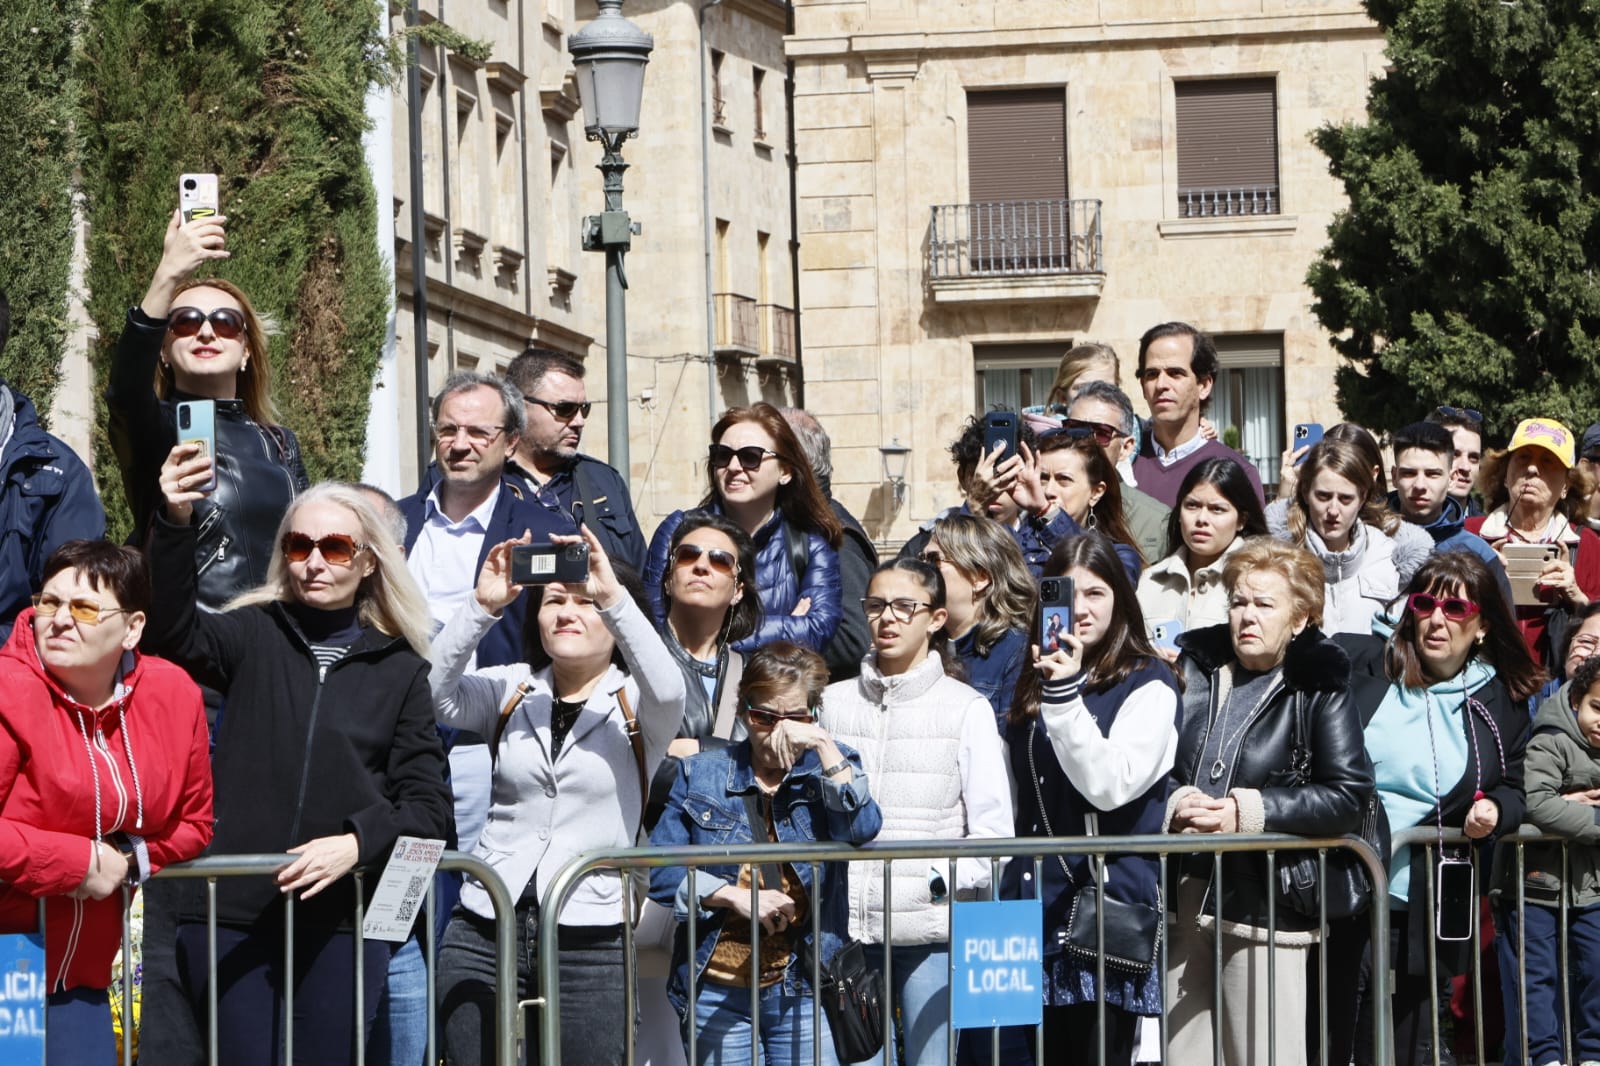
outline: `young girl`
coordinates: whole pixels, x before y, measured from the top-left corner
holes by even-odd
[[[974,689],[948,675],[945,590],[939,570],[917,559],[897,558],[876,569],[862,603],[874,642],[859,678],[830,685],[823,694],[821,724],[835,739],[859,752],[884,818],[879,840],[1011,836],[1012,810],[1002,744],[988,701]],[[947,885],[948,863],[894,862],[891,878],[892,1003],[901,1010],[906,1062],[948,1061],[948,899],[952,893],[970,898],[990,883],[988,860],[964,859],[958,863],[956,885]],[[881,968],[886,947],[882,866],[876,863],[856,863],[849,872],[849,934],[867,944],[869,961]]]
[[[1246,538],[1268,532],[1263,507],[1241,465],[1229,457],[1209,459],[1190,470],[1179,489],[1178,506],[1172,510],[1168,524],[1168,555],[1141,574],[1137,589],[1138,602],[1148,623],[1177,620],[1190,630],[1226,622],[1229,602],[1222,583],[1223,560]]]

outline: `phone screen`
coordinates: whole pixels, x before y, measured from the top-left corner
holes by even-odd
[[[1436,886],[1436,933],[1439,941],[1463,941],[1471,939],[1477,911],[1475,884],[1475,868],[1470,859],[1444,856],[1438,860]]]
[[[1073,631],[1074,588],[1072,578],[1046,578],[1041,581],[1041,599],[1039,619],[1040,651],[1042,655],[1063,649],[1060,636]]]

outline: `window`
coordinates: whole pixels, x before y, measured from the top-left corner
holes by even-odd
[[[722,69],[725,57],[724,53],[713,49],[710,54],[711,66],[711,83],[712,123],[714,127],[726,128],[725,113],[722,79]]]
[[[1229,443],[1254,463],[1264,484],[1275,484],[1278,479],[1281,453],[1287,442],[1284,420],[1283,337],[1280,333],[1218,335],[1214,337],[1221,366],[1206,413],[1222,437],[1237,433],[1237,444]]]
[[[1059,342],[1035,344],[974,345],[973,351],[976,374],[976,413],[980,415],[995,409],[1016,410],[1045,403],[1056,376],[1061,358],[1072,345],[1070,339]]]
[[[1064,88],[969,92],[967,96],[969,194],[966,227],[974,273],[1021,273],[1061,269],[1070,262],[1071,221],[1067,197],[1067,183]]]
[[[763,90],[764,80],[766,72],[760,68],[754,68],[752,73],[753,113],[754,123],[753,134],[755,141],[766,141],[766,136],[764,117]]]
[[[1176,82],[1175,86],[1178,154],[1178,214],[1181,218],[1282,214],[1277,157],[1275,80],[1268,77],[1258,78]]]

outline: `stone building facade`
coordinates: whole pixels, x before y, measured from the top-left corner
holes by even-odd
[[[1337,422],[1331,384],[1336,358],[1312,313],[1304,275],[1344,198],[1308,136],[1321,124],[1361,118],[1368,83],[1384,64],[1382,34],[1350,0],[1073,0],[1044,4],[997,0],[798,0],[788,52],[794,66],[805,400],[835,437],[836,492],[878,538],[899,543],[920,523],[959,499],[946,447],[965,418],[998,403],[1042,403],[1058,356],[1075,341],[1107,341],[1121,354],[1121,384],[1143,409],[1134,376],[1138,336],[1152,324],[1179,318],[1218,335],[1226,366],[1210,411],[1274,481],[1278,455],[1294,422]],[[896,507],[878,448],[895,440],[911,448],[905,502]]]

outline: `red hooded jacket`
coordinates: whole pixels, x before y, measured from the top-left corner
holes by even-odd
[[[212,788],[206,723],[200,690],[182,669],[162,659],[126,652],[118,697],[98,712],[74,701],[46,671],[36,651],[32,607],[22,612],[0,655],[0,832],[0,932],[32,931],[38,928],[38,898],[45,897],[45,933],[49,991],[107,987],[121,939],[121,892],[98,901],[71,898],[88,873],[96,839],[120,831],[145,839],[152,870],[199,855],[212,837]]]

